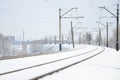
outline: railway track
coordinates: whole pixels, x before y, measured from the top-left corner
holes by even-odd
[[[63,70],[70,67],[80,63],[94,57],[102,53],[105,49],[106,48],[102,48],[104,49],[99,52],[95,54],[84,59],[73,63],[65,66],[63,67],[52,71],[41,75],[37,77],[30,79],[33,80],[38,80],[49,75],[51,75],[55,73]]]
[[[36,65],[23,68],[19,69],[6,72],[2,73],[0,73],[0,76],[3,75],[12,73],[20,71],[27,69],[28,69],[41,66],[45,65],[56,62],[68,59],[78,56],[86,54],[93,51],[97,50],[98,47],[96,47],[96,48],[90,51],[89,51],[82,53],[72,56],[71,56],[64,58],[59,59],[51,61],[48,61],[48,62]]]
[[[2,73],[0,73],[0,80],[1,80],[2,77],[4,80],[5,76],[13,75],[12,74],[14,75],[16,73],[20,73],[18,72],[22,73],[23,72],[31,69],[32,70],[33,69],[34,71],[34,68],[39,68],[39,66],[41,70],[42,68],[45,69],[49,66],[51,66],[55,64],[55,67],[57,63],[58,64],[62,63],[66,61],[67,62],[67,64],[61,67],[59,67],[55,69],[51,70],[41,74],[40,73],[38,77],[38,73],[36,78],[36,76],[34,77],[30,77],[31,80],[38,80],[39,79],[47,76],[60,71],[75,65],[79,63],[87,60],[95,56],[96,56],[104,51],[106,49],[103,48],[99,50],[98,49],[100,48],[97,47],[89,51],[75,55],[64,58],[59,59],[55,60],[40,64],[36,65],[23,68],[11,71]],[[90,55],[84,58],[79,60],[80,55],[81,56],[84,56],[88,54],[90,54]],[[72,60],[73,60],[73,59],[77,61],[71,62],[73,63],[68,63],[67,61]],[[91,53],[96,52],[93,54]]]

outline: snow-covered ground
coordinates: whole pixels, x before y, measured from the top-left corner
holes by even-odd
[[[97,53],[103,49],[102,47],[93,46],[83,45],[79,48],[77,46],[77,48],[70,51],[59,53],[54,54],[37,56],[31,57],[22,58],[7,60],[1,60],[0,63],[0,74],[8,72],[17,70],[28,67],[36,65],[38,65],[54,61],[56,60],[65,58],[73,56],[87,52],[92,51],[90,50],[95,50],[95,51],[91,52],[87,54],[78,56],[79,57],[75,57],[68,59],[64,60],[41,66],[23,70],[16,72],[12,72],[14,73],[4,75],[0,75],[0,80],[27,80],[36,77],[40,75],[65,66],[77,61],[82,60],[88,57]],[[105,51],[102,53],[90,59],[78,64],[61,71],[58,72],[54,74],[47,76],[41,79],[46,80],[81,80],[79,79],[86,80],[120,80],[120,60],[120,53],[115,51],[115,50],[109,48],[105,48]],[[98,49],[96,50],[95,49]]]
[[[108,48],[106,48],[104,52],[101,54],[93,58],[88,60],[76,65],[66,69],[55,74],[50,76],[48,76],[42,79],[43,80],[81,80],[79,79],[86,80],[120,80],[120,52],[116,52],[115,50]]]

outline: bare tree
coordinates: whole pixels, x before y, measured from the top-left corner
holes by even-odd
[[[12,51],[12,44],[6,37],[1,34],[0,35],[0,52],[1,56],[6,56],[11,55]]]
[[[32,53],[35,52],[40,52],[43,48],[43,43],[39,40],[36,40],[32,41],[31,45],[30,49],[31,47],[31,51]]]
[[[92,35],[89,33],[91,32],[87,33],[86,34],[86,39],[88,44],[90,44],[90,43],[92,39]]]
[[[109,47],[114,48],[116,47],[116,28],[114,28],[112,32],[113,32],[113,33],[109,40]],[[119,37],[120,35],[120,29],[119,31]],[[119,38],[119,44],[120,42],[120,36]]]

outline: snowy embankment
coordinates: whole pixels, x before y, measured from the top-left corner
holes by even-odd
[[[95,54],[102,50],[102,47],[90,46],[84,45],[84,48],[83,46],[81,47],[70,51],[59,53],[54,54],[37,56],[31,57],[22,58],[6,60],[1,60],[0,63],[0,80],[25,80],[33,78],[45,73],[49,72],[55,69],[57,69],[66,65],[68,65],[77,61],[85,59],[90,56]],[[41,79],[46,80],[81,80],[79,79],[86,80],[120,80],[120,63],[119,65],[120,59],[120,54],[114,50],[112,49],[106,48],[104,52],[90,59],[78,64],[63,70],[51,75],[47,76]],[[88,53],[83,55],[81,54],[86,53],[86,52]],[[69,58],[72,56],[74,56],[73,58]],[[33,67],[33,68],[31,67],[32,65]],[[75,56],[78,55],[80,56]],[[63,59],[65,60],[60,60]],[[29,68],[31,69],[26,69]],[[94,50],[96,51],[93,51]],[[92,52],[89,52],[90,51]],[[67,58],[69,59],[66,59]]]

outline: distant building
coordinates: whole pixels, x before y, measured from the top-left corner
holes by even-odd
[[[15,37],[13,36],[6,36],[7,41],[8,39],[13,45],[15,42]]]

